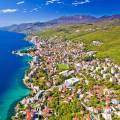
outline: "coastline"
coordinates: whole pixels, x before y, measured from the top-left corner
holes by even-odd
[[[30,62],[33,62],[33,56],[32,56],[28,53],[21,53],[22,50],[26,50],[27,51],[33,48],[36,48],[36,44],[35,46],[34,42],[27,40],[27,38],[26,36],[23,40],[33,44],[32,48],[31,46],[26,48],[21,49],[16,51],[12,51],[12,54],[15,54],[19,56],[26,56],[31,58],[31,60],[27,62],[29,65],[26,69],[25,72],[24,76],[22,80],[22,84],[23,82],[22,87],[23,87],[30,90],[31,92],[32,88],[28,85],[27,85],[26,81],[27,73],[26,73],[30,68],[31,65]],[[16,112],[16,108],[17,104],[21,101],[26,97],[29,96],[30,92],[29,93],[29,94],[24,96],[21,98],[17,100],[12,104],[11,105],[11,106],[8,111],[7,118],[7,120],[12,119],[12,116],[14,116]],[[28,34],[27,36],[29,36]],[[11,109],[12,108],[14,109]]]
[[[16,55],[13,55],[12,52],[14,50],[19,50],[22,48],[27,48],[33,46],[33,45],[28,42],[24,40],[25,34],[21,34],[13,32],[1,31],[0,33],[1,39],[1,43],[0,41],[1,46],[1,50],[0,55],[1,55],[0,66],[1,66],[0,73],[1,77],[0,82],[0,109],[2,110],[0,114],[0,120],[6,120],[7,118],[8,113],[9,109],[14,110],[14,107],[11,108],[11,105],[16,101],[20,99],[29,94],[29,90],[25,85],[24,86],[22,81],[26,70],[27,70],[29,66],[28,61],[31,61],[31,58],[26,56],[21,57]]]
[[[24,98],[28,96],[29,95],[26,95],[21,98],[13,102],[9,108],[9,110],[8,110],[6,119],[8,120],[12,119],[11,118],[15,113],[15,108],[18,102],[19,102]],[[24,77],[23,77],[21,86],[22,88],[30,90],[24,83],[23,81]],[[29,66],[25,68],[25,75],[26,73],[26,72],[29,68]],[[29,91],[29,93],[30,93],[30,92]]]
[[[29,94],[24,96],[21,98],[13,102],[9,108],[7,115],[7,120],[10,120],[11,118],[16,112],[15,107],[16,109],[17,102],[18,104],[21,100],[22,102],[22,98],[23,99],[29,95],[30,93],[29,91]],[[24,80],[25,76],[24,74],[24,76],[22,80],[22,84],[21,84],[23,88],[30,90],[30,86],[29,88],[25,82],[25,78]],[[25,71],[25,73],[26,75],[26,72],[29,68],[29,66],[28,66]]]

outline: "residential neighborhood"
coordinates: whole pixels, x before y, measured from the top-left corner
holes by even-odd
[[[120,86],[120,66],[112,62],[111,58],[100,59],[96,58],[96,51],[85,51],[85,44],[80,42],[76,42],[66,41],[64,39],[55,37],[47,40],[48,39],[44,40],[37,36],[33,35],[28,38],[35,46],[34,50],[29,51],[27,54],[34,59],[29,63],[30,67],[25,76],[24,82],[27,87],[31,89],[31,94],[18,103],[15,109],[16,113],[12,118],[14,120],[56,120],[116,120],[120,120],[120,90],[119,92]],[[99,45],[103,44],[99,42],[93,41],[93,43]]]

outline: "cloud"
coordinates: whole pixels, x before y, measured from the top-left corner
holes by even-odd
[[[23,9],[23,12],[26,13],[27,11],[27,9]]]
[[[13,13],[17,11],[17,9],[2,9],[4,10],[0,10],[0,12],[5,13]]]
[[[34,8],[33,11],[38,11],[38,8]]]
[[[46,5],[52,4],[55,3],[59,4],[63,3],[59,0],[48,0],[47,2],[46,0]]]
[[[29,12],[38,12],[39,11],[38,8],[34,8]]]
[[[88,3],[90,3],[90,0],[86,0],[82,1],[76,1],[71,4],[75,6],[76,6]]]
[[[17,5],[24,4],[24,1],[21,1],[16,3]]]
[[[39,7],[34,8],[29,12],[38,12],[39,10],[40,9],[41,9],[40,5]]]

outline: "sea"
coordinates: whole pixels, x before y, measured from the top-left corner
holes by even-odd
[[[25,49],[29,47],[33,46],[31,42],[30,44],[29,42],[24,40],[25,36],[26,35],[12,32],[0,31],[0,120],[10,120],[11,115],[15,114],[14,113],[14,108],[17,102],[30,93],[30,90],[23,84],[23,80],[25,73],[29,66],[28,62],[32,60],[33,59],[27,56],[20,56],[13,54],[12,55],[12,51],[20,50],[21,49]]]

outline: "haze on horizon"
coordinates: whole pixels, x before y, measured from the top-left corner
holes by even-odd
[[[5,26],[13,24],[17,24],[30,22],[47,21],[61,16],[72,15],[86,15],[101,16],[107,15],[118,14],[120,13],[120,1],[118,0],[14,0],[16,1],[8,0],[3,0],[5,1],[0,1],[0,26]]]

